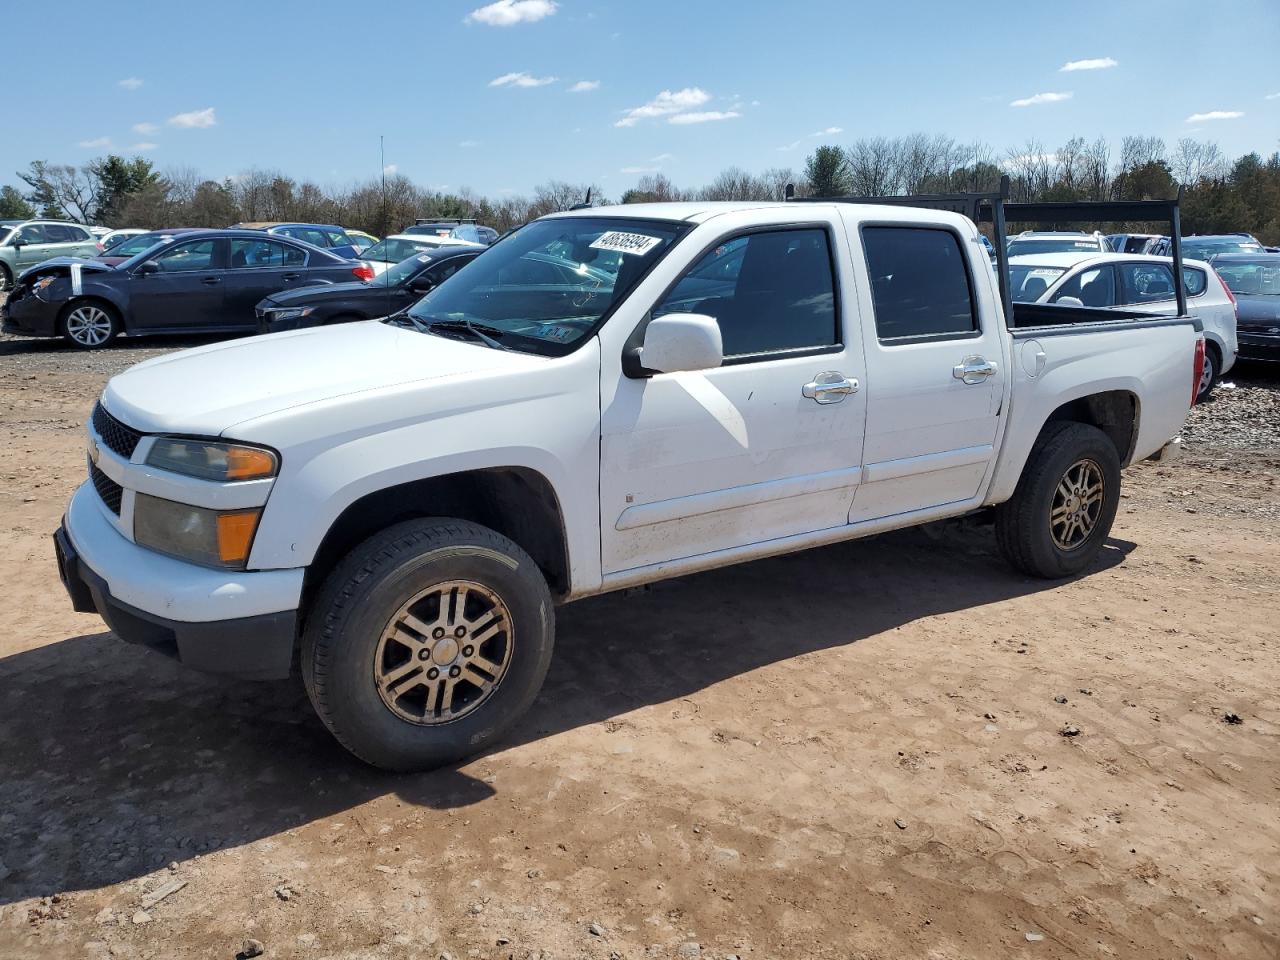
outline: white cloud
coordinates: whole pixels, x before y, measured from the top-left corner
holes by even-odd
[[[1244,116],[1243,111],[1231,111],[1217,110],[1203,113],[1199,113],[1193,114],[1186,118],[1186,123],[1198,123],[1208,121],[1237,119]]]
[[[619,169],[622,174],[649,174],[659,172],[661,168],[658,166],[630,166]]]
[[[631,127],[636,125],[639,120],[656,118],[680,113],[706,103],[711,99],[711,95],[700,88],[683,88],[674,92],[667,90],[662,91],[653,99],[647,103],[627,111],[624,117],[615,123],[615,127]]]
[[[552,0],[497,0],[492,3],[474,10],[465,18],[465,23],[480,23],[491,26],[506,27],[526,22],[536,22],[554,14],[558,8],[558,4]]]
[[[144,141],[131,145],[128,149],[132,152],[148,152],[157,148],[159,144]]]
[[[801,138],[800,140],[796,140],[784,146],[777,148],[779,152],[788,152],[794,150],[804,142]]]
[[[126,90],[132,91],[140,88],[145,84],[142,79],[135,77],[130,77],[118,81],[118,86]]]
[[[649,159],[651,163],[661,163],[674,159],[674,155],[670,153],[663,153]]]
[[[468,139],[459,142],[459,147],[464,148],[472,148],[480,146],[480,141],[472,139]]]
[[[512,86],[524,88],[540,87],[554,83],[559,78],[553,77],[534,77],[526,72],[514,72],[505,74],[490,81],[488,87],[497,87]]]
[[[1118,66],[1118,61],[1110,57],[1105,58],[1083,59],[1068,62],[1061,67],[1059,72],[1089,71],[1112,68]]]
[[[1064,101],[1072,98],[1073,92],[1047,92],[1045,93],[1039,93],[1029,97],[1015,100],[1010,103],[1010,107],[1025,107],[1037,105]]]
[[[211,107],[205,109],[176,114],[167,121],[171,126],[183,128],[207,128],[216,125],[215,108]]]
[[[143,135],[150,135],[159,131],[160,127],[156,124],[148,122],[143,122],[133,125],[132,130],[136,133]]]
[[[589,92],[596,90],[600,87],[600,81],[591,81],[584,80],[574,83],[567,91],[573,93]]]
[[[812,137],[816,137],[840,134],[843,132],[843,128],[836,126],[831,126],[811,134]]]
[[[738,111],[730,111],[713,111],[680,113],[669,117],[668,123],[684,125],[732,119],[742,116]]]
[[[396,174],[398,171],[398,166],[393,163],[384,166],[383,173],[388,176]]]
[[[103,136],[98,138],[82,140],[78,144],[81,148],[90,149],[102,149],[111,147],[111,141],[110,137]]]
[[[1280,92],[1266,95],[1264,99],[1269,100],[1273,100],[1280,99]]]

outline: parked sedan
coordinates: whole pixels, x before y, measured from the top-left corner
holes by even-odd
[[[1213,265],[1237,300],[1239,352],[1242,358],[1275,362],[1280,362],[1280,254],[1256,253],[1252,254],[1223,254],[1214,259]]]
[[[247,222],[234,225],[239,228],[262,230],[273,235],[291,237],[320,248],[347,259],[354,259],[360,250],[343,228],[337,225],[284,222]]]
[[[1028,303],[1037,302],[1096,308],[1138,308],[1154,314],[1176,314],[1177,307],[1171,259],[1147,255],[1075,253],[1047,253],[1010,258],[1010,290],[1013,301]],[[1231,369],[1237,357],[1236,305],[1224,281],[1208,263],[1184,259],[1183,274],[1189,312],[1203,324],[1207,352],[1196,399],[1207,398],[1220,376]]]
[[[187,232],[144,251],[115,267],[97,261],[58,257],[22,274],[0,312],[4,331],[29,336],[63,336],[76,346],[88,349],[102,347],[119,334],[181,334],[215,332],[251,332],[257,328],[253,307],[269,292],[311,284],[373,279],[372,268],[291,239],[238,230],[204,230]]]
[[[259,332],[266,333],[361,320],[386,316],[409,306],[479,255],[481,249],[455,245],[413,255],[382,273],[369,283],[355,282],[280,291],[263,299],[256,308]]]

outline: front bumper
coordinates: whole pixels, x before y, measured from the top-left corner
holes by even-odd
[[[62,303],[49,303],[36,296],[28,289],[15,288],[0,309],[0,329],[7,333],[29,336],[58,336],[57,319]]]
[[[118,638],[148,647],[200,671],[249,679],[272,679],[288,677],[293,660],[303,573],[302,569],[252,572],[214,570],[166,557],[130,542],[112,523],[91,484],[85,484],[74,495],[63,524],[54,536],[60,575],[76,611],[99,613]]]
[[[1238,332],[1237,336],[1238,344],[1238,359],[1280,362],[1280,334],[1273,334]]]

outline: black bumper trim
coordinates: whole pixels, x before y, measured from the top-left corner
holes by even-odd
[[[108,583],[80,560],[62,526],[53,534],[60,576],[77,612],[97,612],[116,636],[128,643],[141,645],[199,671],[245,679],[281,679],[289,676],[293,665],[297,623],[297,610],[212,622],[187,622],[168,619],[137,609],[111,596]]]

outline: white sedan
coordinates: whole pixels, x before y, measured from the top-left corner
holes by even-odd
[[[1152,313],[1176,315],[1177,307],[1171,258],[1117,253],[1072,252],[1036,254],[1010,257],[1011,297],[1016,302],[1060,303],[1093,308],[1124,308],[1143,307]],[[1183,260],[1183,270],[1189,314],[1202,321],[1206,343],[1206,360],[1197,399],[1207,398],[1218,379],[1234,365],[1237,355],[1236,302],[1225,283],[1208,263],[1196,260]]]
[[[390,267],[418,253],[429,252],[442,246],[484,247],[483,244],[447,237],[441,237],[418,234],[401,234],[388,236],[361,252],[358,258],[369,263],[373,268],[376,276],[382,273]]]

